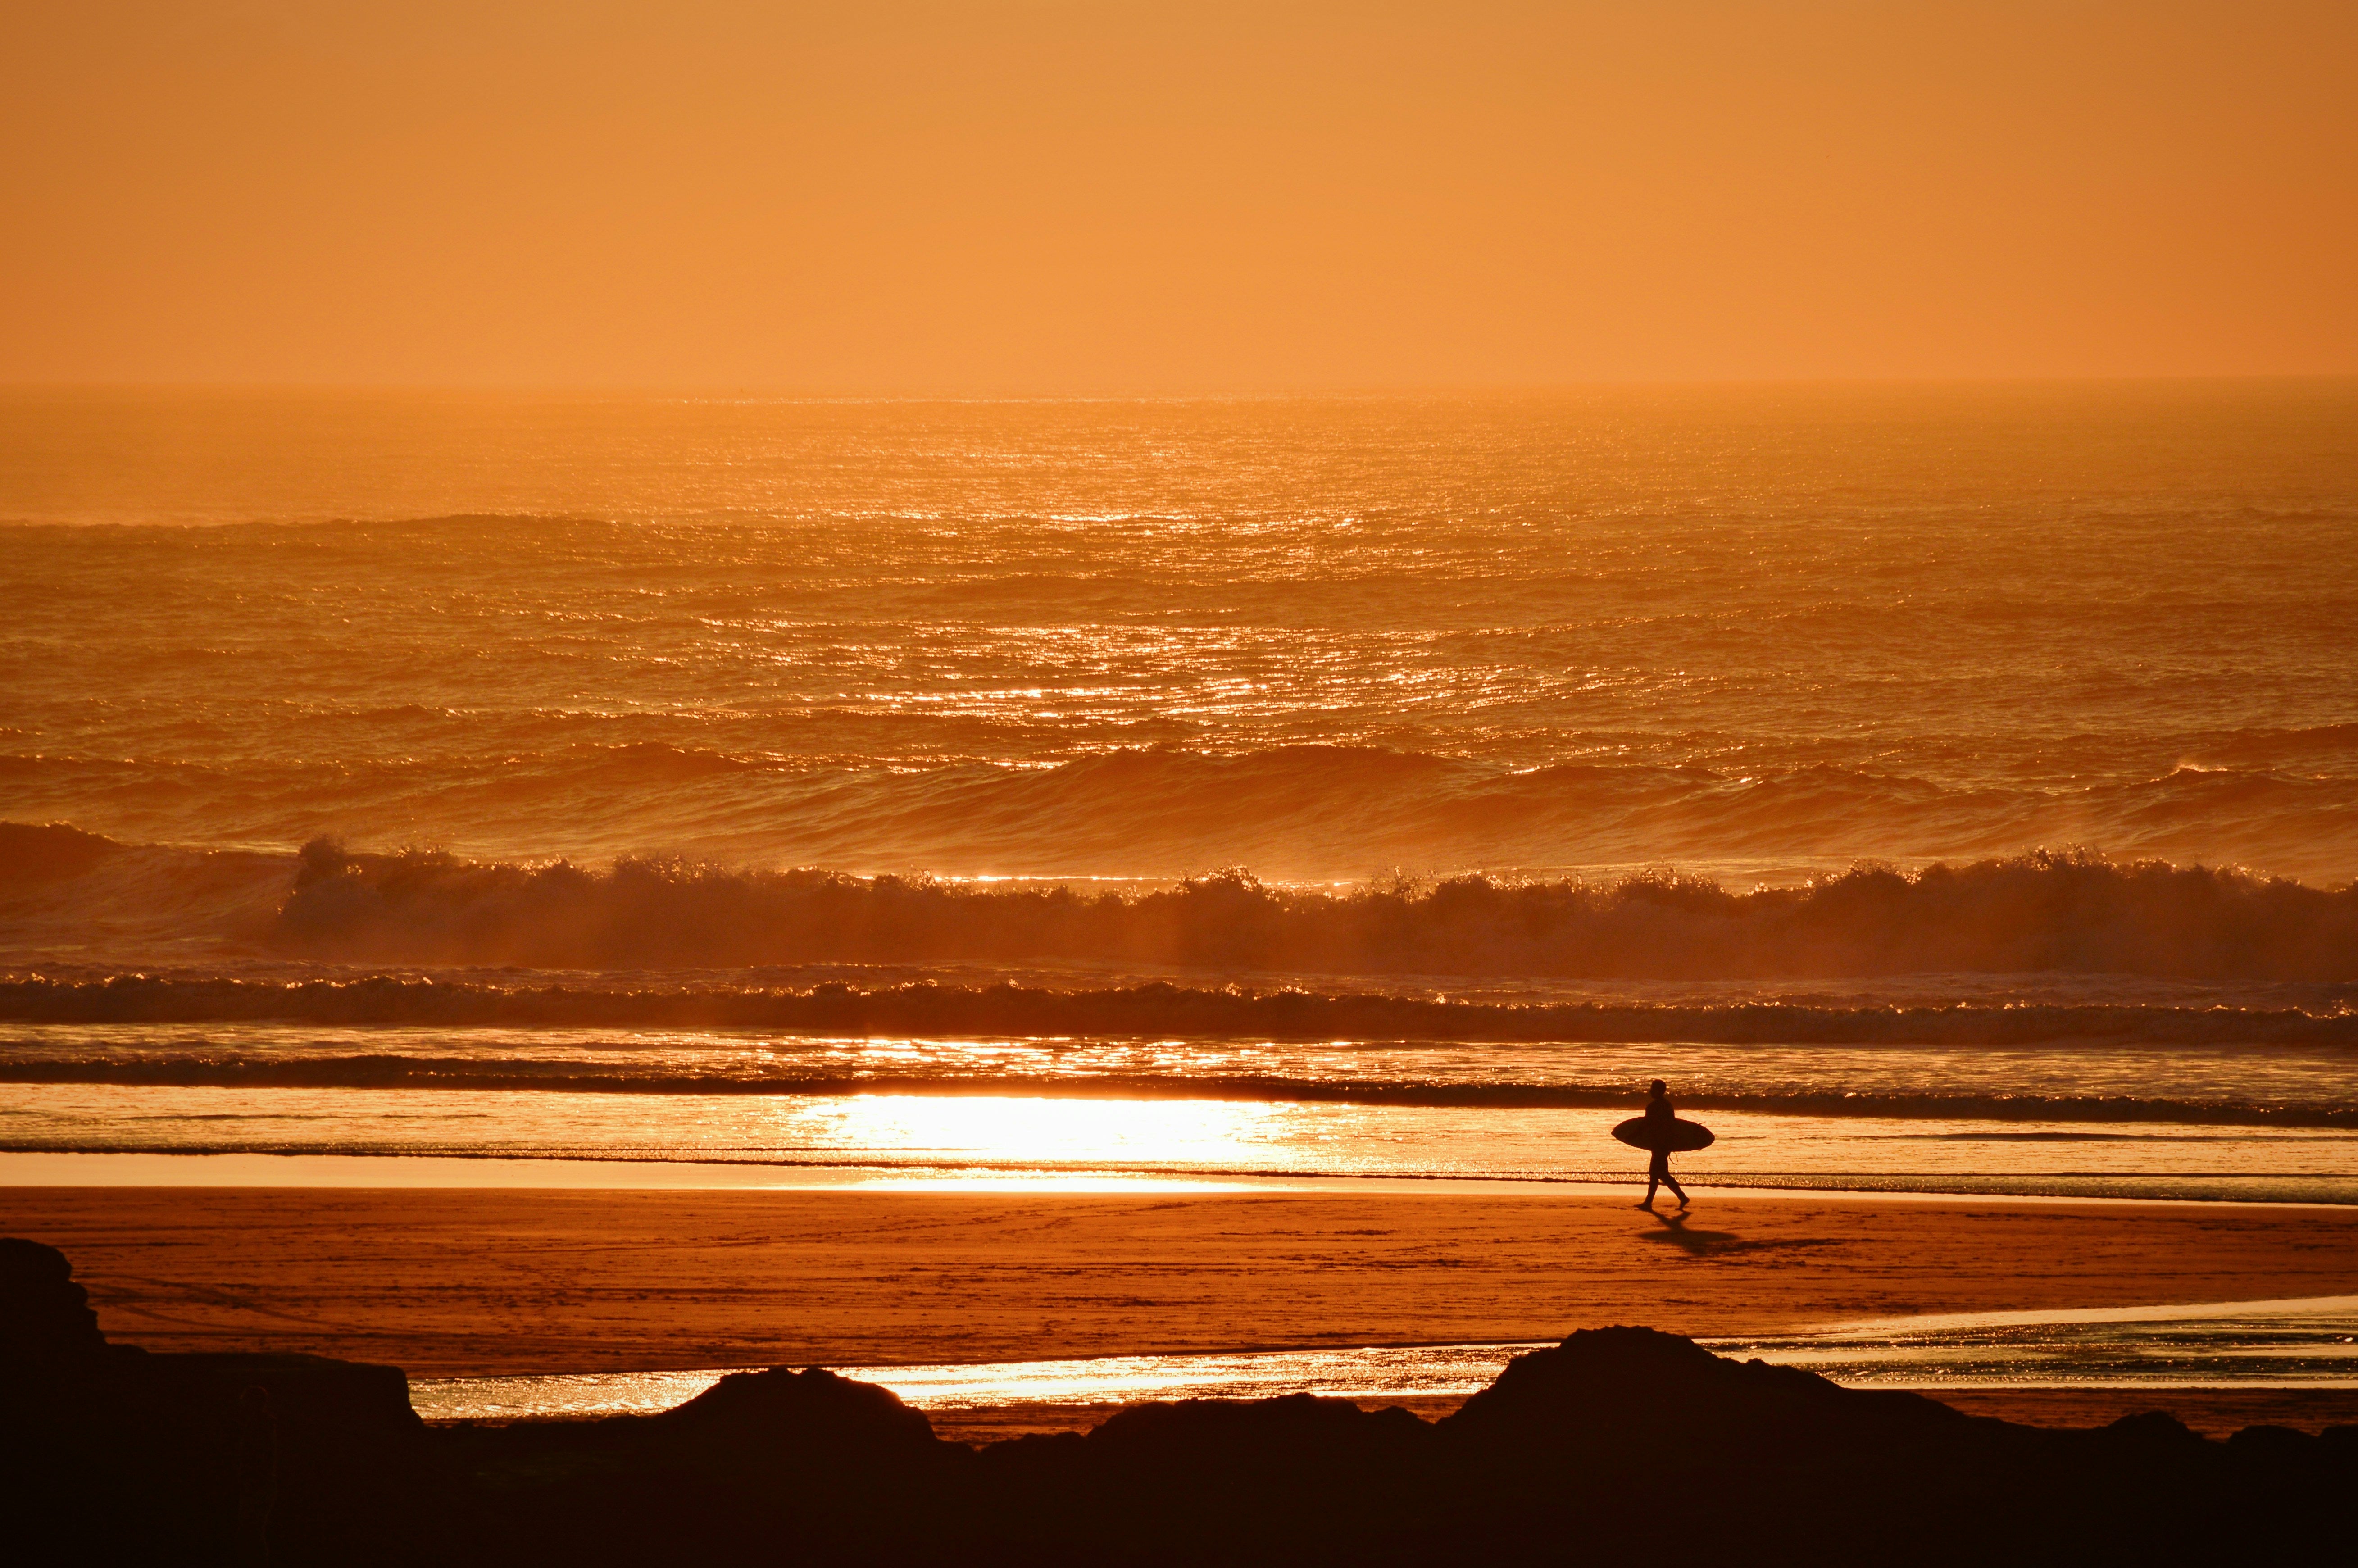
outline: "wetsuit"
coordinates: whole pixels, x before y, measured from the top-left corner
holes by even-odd
[[[1684,1207],[1687,1201],[1686,1194],[1669,1172],[1669,1150],[1658,1142],[1651,1152],[1646,1206],[1651,1206],[1660,1185],[1667,1185]],[[1666,1135],[1675,1118],[1674,1109],[1667,1095],[1650,1098],[1644,1113],[1650,1132],[1657,1130]]]

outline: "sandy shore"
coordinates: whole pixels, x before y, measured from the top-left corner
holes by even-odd
[[[2358,1210],[2224,1206],[1887,1201],[1808,1195],[1706,1199],[1682,1227],[1633,1211],[1621,1194],[1487,1199],[1317,1193],[1167,1195],[16,1187],[0,1192],[0,1230],[48,1241],[69,1253],[110,1336],[160,1350],[276,1349],[391,1363],[422,1375],[968,1361],[1294,1346],[1555,1338],[1577,1327],[1634,1322],[1695,1335],[1762,1333],[1917,1313],[2112,1306],[2358,1293]]]

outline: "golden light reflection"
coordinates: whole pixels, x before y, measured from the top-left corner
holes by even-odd
[[[1231,1101],[988,1096],[859,1095],[795,1107],[797,1119],[825,1123],[820,1138],[830,1149],[890,1149],[898,1159],[938,1154],[984,1166],[1190,1166],[1217,1169],[1265,1161],[1293,1119],[1288,1106]],[[881,1182],[900,1184],[944,1178],[913,1173]],[[1082,1180],[1107,1182],[1101,1173],[1063,1177],[1063,1191]],[[1020,1178],[1024,1186],[1038,1184],[1044,1176]]]
[[[1702,1340],[1718,1354],[1809,1368],[1844,1384],[1897,1388],[2169,1386],[2344,1388],[2358,1385],[2358,1297],[2342,1296],[2116,1309],[2073,1309],[1887,1319],[1770,1337]],[[917,1409],[943,1411],[1034,1403],[1114,1407],[1149,1400],[1256,1399],[1305,1393],[1371,1401],[1471,1393],[1492,1381],[1511,1356],[1541,1346],[1523,1341],[1098,1357],[996,1363],[841,1367],[844,1375],[887,1387]],[[650,1413],[692,1400],[719,1380],[724,1369],[411,1380],[413,1406],[428,1421]]]
[[[936,1411],[989,1408],[1033,1401],[1104,1407],[1105,1411],[1149,1400],[1266,1398],[1295,1393],[1371,1400],[1416,1395],[1468,1395],[1491,1381],[1512,1355],[1539,1346],[1535,1343],[1321,1348],[1290,1351],[1096,1357],[997,1363],[843,1367],[842,1375],[884,1386],[918,1409]],[[427,1421],[539,1419],[548,1417],[654,1413],[694,1399],[719,1381],[725,1368],[686,1371],[411,1379],[412,1404]]]
[[[1234,1178],[1192,1178],[1152,1175],[1115,1175],[1074,1172],[1009,1172],[992,1168],[878,1175],[835,1184],[838,1186],[878,1191],[1086,1195],[1090,1194],[1220,1193],[1282,1190],[1300,1184]]]

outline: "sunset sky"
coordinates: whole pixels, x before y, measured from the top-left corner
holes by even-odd
[[[1345,5],[1147,0],[870,0],[838,5],[746,0],[170,4],[35,0],[0,19],[1,380],[753,387],[813,392],[1249,391],[1678,378],[2351,373],[2358,361],[2358,5],[2320,3],[1778,3],[1697,0]]]

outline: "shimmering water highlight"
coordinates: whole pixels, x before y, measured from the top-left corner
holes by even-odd
[[[1718,1354],[1803,1368],[1850,1386],[1937,1390],[1979,1388],[2358,1388],[2358,1296],[1887,1320],[1802,1335],[1700,1341]],[[1471,1393],[1488,1384],[1512,1356],[1541,1345],[1515,1343],[1117,1357],[990,1364],[835,1368],[845,1376],[886,1386],[920,1410],[957,1411],[1029,1402],[1111,1409],[1148,1400],[1264,1398],[1305,1393],[1369,1401]],[[411,1379],[412,1404],[430,1422],[654,1413],[708,1390],[727,1369],[567,1376]]]

